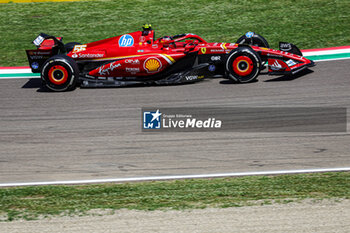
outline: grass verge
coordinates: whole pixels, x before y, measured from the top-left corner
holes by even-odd
[[[191,32],[200,35],[208,41],[221,42],[234,42],[244,33],[248,31],[254,31],[266,37],[272,47],[276,48],[279,41],[288,41],[296,44],[302,49],[346,45],[350,45],[350,17],[348,0],[338,0],[334,1],[324,0],[284,0],[280,1],[266,0],[254,0],[250,1],[238,0],[179,0],[175,1],[165,0],[117,0],[102,0],[98,1],[47,3],[18,3],[0,4],[0,45],[0,66],[12,66],[27,65],[26,56],[24,50],[35,47],[30,42],[41,32],[57,36],[63,36],[65,42],[77,41],[85,43],[139,30],[144,23],[151,23],[156,31],[157,36],[172,35]]]
[[[18,219],[24,219],[28,220],[57,215],[84,215],[90,210],[100,209],[105,210],[115,209],[159,210],[216,207],[230,207],[250,205],[259,203],[268,204],[272,201],[276,202],[287,203],[291,201],[309,198],[323,199],[328,198],[350,198],[350,172],[338,172],[336,173],[327,173],[269,176],[260,176],[233,178],[184,180],[161,182],[154,182],[73,186],[44,186],[9,188],[0,189],[0,215],[3,221],[10,221]]]

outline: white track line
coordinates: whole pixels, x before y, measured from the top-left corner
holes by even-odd
[[[185,175],[163,176],[137,177],[133,178],[125,178],[105,179],[83,180],[58,181],[36,182],[9,183],[1,183],[0,187],[29,186],[50,185],[73,185],[82,184],[105,183],[114,183],[129,182],[152,181],[166,180],[185,179],[210,178],[229,177],[247,176],[270,175],[276,175],[295,174],[306,173],[329,172],[333,172],[350,171],[350,167],[345,167],[341,168],[325,168],[313,169],[291,170],[269,171],[243,172],[233,173],[202,174],[198,175]]]
[[[319,62],[330,61],[343,60],[350,59],[350,57],[344,57],[342,58],[334,58],[328,59],[316,60],[312,60],[315,62]]]
[[[22,69],[24,68],[20,69],[0,69],[0,74],[12,74],[16,73],[14,74],[19,73],[32,73],[31,69],[29,68]]]
[[[15,76],[13,77],[0,77],[0,80],[5,79],[35,79],[33,78],[37,79],[35,78],[40,78],[40,76],[17,76],[19,77]]]

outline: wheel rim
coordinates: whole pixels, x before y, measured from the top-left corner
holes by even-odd
[[[67,80],[68,78],[68,74],[67,69],[60,65],[56,65],[51,67],[48,73],[49,80],[54,84],[56,85],[60,85],[64,84]]]
[[[233,69],[236,74],[240,76],[245,76],[249,75],[252,71],[254,67],[253,62],[250,57],[244,56],[240,56],[236,58],[232,64]]]

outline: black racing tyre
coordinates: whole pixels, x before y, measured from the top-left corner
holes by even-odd
[[[52,57],[45,62],[42,69],[41,74],[41,78],[44,85],[49,89],[53,91],[60,92],[74,90],[79,76],[79,71],[78,66],[74,60],[66,55],[61,54]]]
[[[74,46],[77,45],[81,45],[81,43],[77,42],[70,42],[64,45],[64,46],[66,50],[66,53],[68,53],[73,50]]]
[[[228,78],[241,83],[247,83],[256,80],[260,72],[261,68],[261,58],[253,49],[248,46],[241,46],[229,52],[226,62],[225,67],[227,74]]]
[[[236,42],[238,44],[245,44],[262,47],[269,48],[270,48],[268,43],[266,39],[262,36],[258,34],[252,33],[252,35],[249,39],[247,36],[248,33],[239,38]]]

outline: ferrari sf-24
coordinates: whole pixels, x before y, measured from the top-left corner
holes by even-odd
[[[267,41],[261,36],[253,32],[249,32],[242,36],[234,43],[209,43],[199,36],[191,33],[172,36],[164,36],[156,39],[154,30],[148,25],[144,25],[142,30],[86,44],[75,42],[64,44],[61,37],[56,37],[41,33],[33,42],[37,49],[26,51],[30,66],[33,73],[41,73],[42,84],[52,91],[62,91],[73,90],[76,86],[85,87],[118,87],[139,84],[157,84],[162,85],[188,83],[196,82],[207,77],[219,77],[228,78],[238,83],[246,83],[255,81],[262,70],[266,68],[269,75],[292,75],[314,65],[313,61],[303,57],[302,53],[293,43],[279,42],[280,50],[270,49]]]

